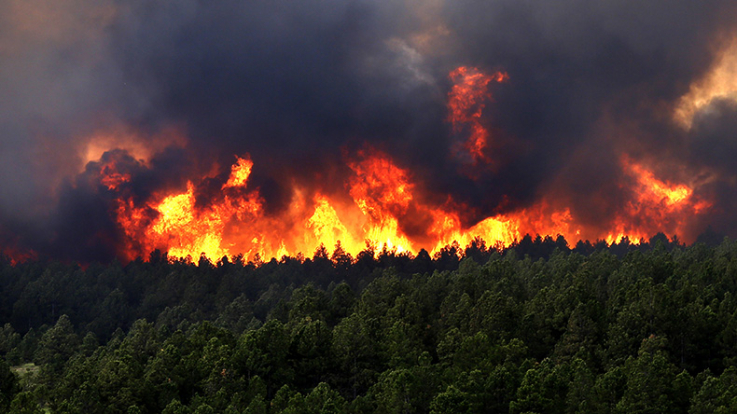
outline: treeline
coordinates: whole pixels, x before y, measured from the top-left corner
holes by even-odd
[[[422,251],[416,256],[367,250],[354,258],[337,248],[332,253],[320,248],[312,258],[285,258],[264,263],[244,263],[242,259],[191,262],[173,261],[156,251],[145,261],[86,266],[39,261],[11,265],[7,258],[0,263],[0,412],[107,413],[428,413],[737,413],[737,243],[726,239],[713,248],[701,242],[689,247],[660,235],[637,245],[624,241],[616,245],[580,243],[571,250],[563,238],[526,238],[508,250],[488,249],[480,240],[465,248],[451,245],[433,257]]]

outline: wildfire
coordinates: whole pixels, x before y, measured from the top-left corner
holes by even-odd
[[[391,249],[396,248],[399,252],[412,250],[411,243],[400,231],[397,216],[404,214],[413,198],[412,192],[413,186],[409,181],[408,172],[394,165],[386,155],[377,153],[376,155],[367,157],[361,162],[349,165],[356,175],[350,180],[350,194],[358,207],[368,220],[364,228],[367,240],[380,249],[384,247]]]
[[[634,185],[631,189],[635,196],[629,202],[625,211],[623,211],[615,224],[615,231],[610,233],[605,239],[609,243],[616,242],[625,237],[635,241],[649,236],[659,231],[669,230],[673,234],[683,234],[686,219],[691,216],[704,213],[712,204],[693,195],[693,189],[684,184],[673,184],[656,178],[653,172],[625,157],[621,161],[624,172],[634,180]]]
[[[114,163],[109,162],[102,165],[101,170],[101,184],[105,185],[109,190],[113,190],[121,186],[122,184],[130,181],[130,174],[118,172],[116,169]]]
[[[474,164],[480,162],[488,163],[492,161],[485,152],[488,145],[489,133],[481,119],[486,101],[490,99],[491,95],[488,91],[488,84],[492,82],[503,82],[509,79],[507,73],[499,72],[489,75],[474,67],[459,67],[448,75],[454,84],[448,95],[449,120],[455,133],[465,133],[469,135],[462,146],[472,158]]]
[[[663,228],[679,231],[683,224],[678,218],[685,213],[700,214],[709,204],[695,199],[691,188],[683,184],[673,184],[657,179],[652,171],[626,158],[622,160],[623,171],[633,179],[635,196],[614,223],[612,231],[602,234],[581,227],[568,209],[557,209],[544,200],[527,208],[486,218],[468,228],[463,227],[459,211],[425,202],[407,169],[397,166],[387,154],[374,150],[359,152],[356,160],[349,163],[352,175],[345,180],[353,205],[346,205],[318,192],[310,199],[306,198],[302,190],[295,187],[290,208],[281,216],[273,217],[265,214],[258,189],[245,191],[253,164],[248,156],[237,158],[220,196],[206,202],[198,202],[195,183],[189,182],[185,192],[167,195],[158,201],[137,207],[131,200],[121,201],[117,213],[119,223],[132,242],[128,243],[129,257],[144,254],[145,250],[157,248],[167,251],[170,257],[198,257],[202,254],[213,260],[226,256],[241,254],[251,260],[312,252],[323,246],[330,249],[338,245],[349,254],[355,255],[370,245],[377,250],[385,249],[413,253],[424,247],[433,253],[454,242],[464,246],[479,238],[491,246],[506,247],[521,239],[526,234],[561,235],[573,241],[581,234],[595,234],[611,243],[626,237],[636,241]],[[429,217],[426,234],[410,237],[402,227],[411,216]],[[100,173],[116,175],[115,169],[103,168]]]
[[[4,258],[9,259],[10,264],[14,266],[19,263],[20,263],[36,259],[38,256],[36,252],[32,250],[22,250],[15,247],[11,245],[9,246],[4,246],[0,245],[0,260]]]
[[[693,193],[692,189],[683,184],[671,185],[655,178],[653,173],[640,165],[633,163],[627,159],[623,159],[623,163],[626,170],[636,177],[641,191],[638,198],[640,203],[663,204],[667,207],[674,207],[686,201]]]
[[[462,228],[458,213],[452,212],[438,211],[434,212],[435,220],[431,231],[438,239],[432,251],[437,251],[454,242],[462,246],[466,246],[476,239],[481,239],[494,247],[500,248],[507,247],[520,240],[526,234],[561,235],[569,237],[574,235],[572,228],[572,218],[568,209],[561,211],[553,210],[545,201],[538,204],[507,215],[499,215],[487,218],[467,229]]]
[[[237,161],[235,165],[233,165],[231,174],[228,180],[222,187],[222,189],[229,187],[238,187],[245,186],[250,175],[253,163],[250,158],[246,158],[236,157]]]
[[[325,246],[335,246],[339,243],[346,245],[353,251],[357,243],[353,236],[346,226],[341,221],[334,207],[329,202],[327,198],[318,194],[315,198],[315,209],[314,213],[307,221],[306,225],[307,229],[312,231],[315,237]]]
[[[161,237],[168,241],[170,255],[177,257],[195,256],[201,253],[211,258],[218,258],[228,255],[228,251],[221,246],[224,226],[224,216],[221,209],[199,211],[195,210],[195,199],[193,186],[190,182],[186,193],[167,197],[156,207],[160,217],[152,223],[150,235],[154,238]]]
[[[626,237],[636,242],[659,231],[682,232],[688,215],[702,214],[711,204],[696,197],[692,188],[684,184],[674,184],[658,179],[652,171],[624,156],[621,163],[623,171],[631,180],[632,198],[606,231],[581,225],[567,208],[556,208],[544,198],[530,207],[486,218],[465,229],[461,219],[462,208],[428,203],[409,170],[398,166],[388,155],[376,150],[368,149],[358,153],[348,165],[352,173],[345,181],[351,205],[319,192],[308,197],[303,189],[294,186],[290,207],[276,217],[266,214],[258,188],[248,190],[248,180],[254,165],[249,156],[237,157],[219,195],[198,199],[198,183],[190,181],[185,191],[156,197],[141,205],[121,194],[116,212],[118,222],[127,238],[125,257],[131,259],[158,248],[174,258],[198,257],[203,255],[212,260],[239,254],[250,260],[256,260],[311,253],[323,246],[329,250],[339,245],[346,252],[354,256],[369,246],[377,250],[386,249],[416,254],[423,247],[433,253],[454,242],[464,246],[479,238],[494,247],[506,247],[520,240],[525,234],[562,235],[573,242],[583,235],[613,243]],[[119,174],[113,162],[100,167],[101,183],[115,182]],[[404,226],[419,216],[428,224],[424,234],[408,234]]]
[[[433,254],[453,243],[465,246],[478,239],[493,247],[508,247],[527,235],[561,235],[571,242],[583,237],[614,243],[625,237],[635,241],[661,231],[676,235],[685,232],[688,217],[706,212],[712,204],[697,196],[692,186],[660,179],[653,170],[625,156],[621,160],[622,175],[627,178],[621,185],[629,195],[624,207],[604,224],[583,224],[556,194],[541,192],[536,203],[484,218],[469,225],[464,223],[465,206],[451,199],[441,205],[428,200],[433,184],[417,179],[409,168],[399,165],[387,154],[366,145],[363,150],[345,156],[349,175],[343,178],[344,188],[305,188],[293,183],[288,204],[278,211],[269,211],[259,188],[249,183],[252,171],[259,166],[247,155],[237,156],[229,171],[190,179],[185,190],[154,193],[144,200],[134,197],[126,187],[132,181],[131,170],[117,165],[120,160],[134,160],[123,150],[104,154],[96,166],[101,187],[117,195],[113,211],[124,237],[121,255],[125,258],[145,257],[154,249],[166,251],[171,258],[198,258],[201,254],[214,261],[226,256],[242,255],[245,259],[254,261],[315,252],[324,248],[330,251],[337,246],[353,257],[367,248],[415,254],[424,248]],[[504,82],[509,76],[501,72],[489,75],[475,68],[460,67],[449,74],[454,84],[448,96],[449,118],[455,132],[470,132],[464,147],[474,160],[488,162],[487,149],[489,135],[481,119],[490,82]],[[141,168],[145,168],[145,160],[134,161]]]

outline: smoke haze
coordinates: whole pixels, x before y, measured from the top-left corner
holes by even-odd
[[[110,161],[131,177],[125,191],[137,201],[168,188],[183,191],[190,176],[205,176],[212,180],[197,187],[200,200],[219,188],[228,175],[212,166],[229,167],[238,155],[249,153],[255,165],[251,180],[265,201],[267,214],[286,210],[293,182],[323,193],[343,191],[353,155],[367,148],[377,148],[408,170],[428,201],[464,206],[463,225],[470,226],[488,216],[528,207],[545,196],[556,207],[566,207],[584,225],[602,229],[634,198],[626,183],[634,180],[621,167],[622,156],[647,165],[661,181],[687,183],[696,195],[713,203],[709,215],[692,219],[680,237],[691,241],[707,227],[737,237],[737,219],[730,210],[737,200],[737,83],[737,65],[723,67],[723,77],[706,83],[728,54],[737,56],[737,4],[733,1],[546,1],[410,0],[232,1],[7,0],[0,3],[0,245],[71,260],[109,260],[116,255],[123,235],[110,211],[113,193],[100,188],[99,174]],[[479,123],[489,130],[488,164],[476,163],[457,151],[465,138],[449,124],[447,101],[453,83],[447,74],[461,65],[487,72],[505,71],[508,81],[490,83]],[[685,121],[676,114],[697,85],[703,88],[699,100],[691,99]]]

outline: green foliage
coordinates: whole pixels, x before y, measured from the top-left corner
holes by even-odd
[[[91,264],[87,269],[55,263],[0,264],[0,316],[0,412],[117,413],[479,413],[737,413],[737,243],[726,240],[715,249],[700,245],[685,247],[660,237],[639,246],[624,242],[612,247],[582,243],[571,252],[564,240],[526,238],[507,252],[490,250],[478,242],[464,249],[453,244],[431,258],[425,251],[414,257],[389,251],[364,251],[354,259],[341,250],[320,249],[313,257],[256,263],[202,261],[197,265],[153,255],[150,262],[134,261],[125,266]]]
[[[629,357],[625,364],[624,371],[627,380],[623,396],[617,405],[617,410],[622,413],[685,413],[688,408],[687,403],[692,394],[691,384],[692,380],[687,373],[679,374],[676,366],[668,361],[667,355],[661,350],[665,345],[665,340],[652,336],[643,341],[638,357]]]
[[[510,413],[563,413],[565,405],[564,399],[568,392],[568,382],[565,367],[557,366],[549,359],[545,359],[539,364],[526,372],[517,391],[517,398],[510,403]]]
[[[344,398],[336,391],[332,389],[327,383],[321,382],[306,396],[305,401],[307,408],[306,414],[334,414],[345,413],[347,404]]]
[[[459,390],[451,384],[445,391],[436,395],[433,399],[430,405],[430,414],[462,414],[471,412],[469,398],[468,394]]]
[[[34,393],[24,391],[17,394],[10,404],[9,414],[42,414],[43,411],[37,398],[32,394]]]
[[[164,409],[161,414],[190,414],[191,411],[178,400],[174,398]]]
[[[690,407],[689,414],[723,414],[737,412],[737,369],[734,367],[730,367],[723,372],[718,378],[709,374],[698,391],[693,396]]]
[[[78,336],[75,334],[74,329],[67,315],[62,315],[58,320],[55,326],[47,331],[41,338],[36,356],[36,363],[42,366],[44,372],[49,379],[61,373],[66,362],[75,352],[80,341]]]
[[[410,413],[427,411],[434,392],[432,374],[424,367],[414,367],[416,368],[393,370],[384,372],[370,391],[377,404],[377,413]]]
[[[4,411],[8,409],[11,402],[20,388],[17,375],[13,373],[7,363],[2,359],[0,359],[0,408]]]

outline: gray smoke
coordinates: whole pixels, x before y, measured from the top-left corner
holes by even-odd
[[[432,0],[216,1],[11,0],[0,3],[0,243],[12,243],[63,259],[104,260],[114,256],[119,235],[109,211],[109,196],[92,180],[97,165],[80,166],[84,140],[97,131],[122,125],[150,137],[171,126],[183,126],[189,143],[160,153],[147,167],[121,153],[108,153],[133,167],[134,179],[125,189],[142,199],[158,188],[183,186],[187,175],[216,161],[228,166],[236,154],[250,153],[255,163],[254,177],[272,211],[285,205],[287,177],[329,177],[320,183],[338,189],[346,156],[368,144],[391,154],[441,203],[448,194],[470,207],[466,222],[531,204],[543,193],[556,192],[580,220],[604,226],[630,196],[616,184],[623,180],[617,155],[661,159],[662,176],[673,180],[710,171],[710,179],[699,189],[718,203],[708,223],[694,223],[692,238],[709,224],[728,233],[737,234],[737,223],[727,209],[735,197],[735,105],[733,101],[716,102],[696,117],[690,132],[678,127],[667,114],[693,82],[710,70],[720,40],[737,32],[737,5],[732,1],[606,1]],[[510,82],[494,84],[482,118],[492,133],[494,168],[478,167],[470,175],[464,161],[450,155],[457,141],[447,121],[448,72],[461,65],[508,72]]]

